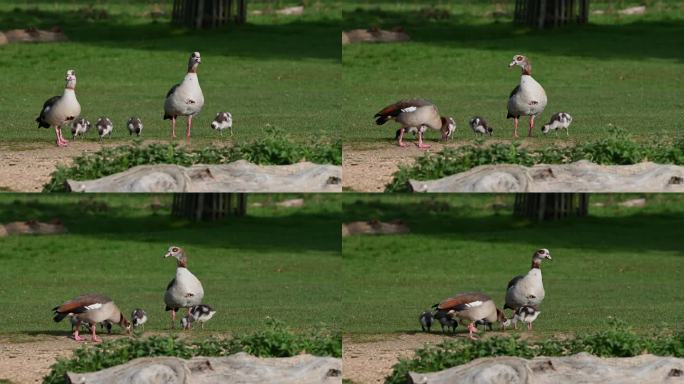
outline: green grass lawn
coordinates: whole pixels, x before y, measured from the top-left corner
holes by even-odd
[[[0,128],[3,142],[19,147],[25,143],[53,143],[55,132],[37,128],[35,121],[45,100],[62,93],[66,69],[75,69],[78,77],[77,92],[83,115],[94,123],[98,116],[108,115],[114,123],[113,141],[129,142],[130,138],[125,123],[130,116],[140,116],[144,124],[143,138],[157,140],[170,140],[170,121],[162,121],[164,99],[168,90],[184,78],[190,52],[200,51],[203,59],[198,72],[205,99],[204,109],[193,121],[193,143],[198,145],[220,140],[229,143],[231,138],[225,134],[223,138],[209,126],[218,111],[229,111],[233,114],[235,135],[232,140],[244,140],[265,135],[266,126],[280,127],[292,137],[303,140],[313,137],[339,137],[338,102],[340,91],[339,11],[331,1],[313,1],[301,17],[269,14],[248,16],[248,23],[242,26],[230,25],[218,29],[198,31],[172,26],[170,20],[172,1],[160,2],[165,17],[155,20],[148,15],[157,1],[117,1],[109,2],[75,1],[62,2],[42,1],[0,2],[0,24],[3,30],[32,27],[47,29],[60,25],[69,39],[68,43],[12,44],[0,46],[0,65],[4,69],[0,87],[5,90],[0,96],[0,114],[4,115]],[[249,11],[291,5],[287,3],[250,2]],[[85,140],[97,140],[96,131],[90,131]],[[90,16],[105,10],[106,18]],[[181,133],[185,131],[185,119],[180,119]]]
[[[250,195],[247,202],[262,204],[248,207],[248,216],[209,223],[195,223],[169,217],[171,196],[158,196],[163,206],[156,214],[150,208],[151,196],[100,195],[91,197],[58,195],[54,196],[5,195],[0,197],[0,222],[35,219],[42,220],[61,219],[68,230],[68,234],[47,236],[12,236],[0,238],[0,260],[4,261],[0,274],[0,306],[13,309],[3,313],[0,335],[22,339],[26,336],[50,334],[67,336],[69,322],[53,323],[51,308],[80,294],[99,291],[112,297],[128,318],[135,307],[147,310],[149,321],[144,330],[152,332],[166,332],[170,326],[169,312],[164,312],[163,294],[169,281],[175,276],[175,262],[162,257],[170,245],[178,245],[187,250],[190,270],[202,281],[205,291],[205,302],[217,310],[216,316],[207,323],[203,332],[198,328],[192,332],[202,335],[244,332],[265,328],[267,316],[279,319],[295,330],[308,330],[321,324],[330,329],[339,330],[341,282],[331,277],[341,268],[339,229],[340,200],[334,196],[304,195],[305,205],[300,208],[276,207],[273,202],[292,197],[288,195]]]
[[[348,196],[343,203],[343,221],[378,219],[383,220],[401,219],[409,226],[411,234],[398,236],[354,236],[343,239],[344,279],[344,332],[361,337],[371,334],[408,333],[421,331],[417,318],[421,311],[460,291],[480,291],[491,295],[498,307],[502,307],[508,280],[529,270],[532,253],[539,248],[548,248],[554,259],[542,265],[546,297],[541,308],[542,313],[535,323],[535,335],[563,334],[596,330],[606,328],[608,316],[619,317],[642,333],[662,329],[681,329],[684,314],[680,309],[684,294],[680,272],[684,264],[684,252],[681,246],[681,225],[684,212],[684,197],[677,195],[648,195],[646,208],[628,208],[615,205],[619,201],[640,197],[636,195],[592,195],[590,217],[549,223],[533,223],[511,217],[513,196],[472,195],[436,196]]]
[[[608,135],[608,127],[615,126],[624,128],[641,140],[653,135],[680,136],[684,125],[682,118],[682,90],[684,86],[684,51],[678,48],[684,45],[684,5],[679,1],[652,0],[648,1],[591,2],[591,10],[605,10],[605,15],[591,15],[589,25],[538,31],[512,24],[513,2],[470,1],[452,2],[407,1],[401,2],[344,1],[342,29],[378,27],[384,29],[403,28],[411,37],[411,42],[388,44],[356,44],[344,46],[342,50],[344,99],[343,112],[347,122],[344,137],[345,143],[391,143],[397,124],[376,125],[372,116],[383,107],[401,99],[418,97],[430,99],[437,104],[442,114],[454,116],[458,126],[454,139],[458,142],[475,140],[467,122],[472,116],[481,115],[495,128],[494,139],[512,139],[513,121],[506,119],[508,94],[519,82],[521,70],[507,68],[514,54],[525,54],[531,59],[534,77],[545,87],[549,102],[539,120],[532,145],[549,145],[580,141]],[[569,137],[542,136],[540,128],[554,112],[569,112],[574,118]],[[435,6],[450,11],[449,19],[437,20],[424,17],[421,11]],[[642,16],[625,16],[617,14],[615,10],[646,3],[648,12]],[[427,136],[437,141],[439,133],[432,130]],[[521,123],[526,135],[528,118],[524,118]],[[497,18],[489,15],[496,10],[503,13]]]

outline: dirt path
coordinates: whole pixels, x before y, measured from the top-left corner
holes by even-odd
[[[13,384],[28,384],[41,383],[43,376],[49,373],[51,365],[55,362],[58,357],[69,357],[73,350],[84,344],[82,343],[77,343],[62,336],[41,336],[39,341],[19,342],[10,342],[0,339],[0,379],[10,380]]]
[[[397,363],[400,358],[408,358],[414,356],[414,350],[422,347],[426,344],[437,344],[447,339],[454,339],[450,336],[443,336],[437,333],[414,333],[416,334],[384,335],[385,339],[379,341],[359,342],[344,337],[343,344],[343,377],[357,384],[368,384],[383,383],[385,377],[391,373],[393,365]]]
[[[11,146],[6,145],[0,146],[0,190],[6,190],[20,192],[40,192],[43,185],[50,180],[50,175],[55,169],[57,165],[70,165],[74,157],[87,153],[96,152],[104,146],[99,143],[91,141],[70,141],[68,147],[60,148],[50,144],[27,144],[17,148],[17,144]],[[116,144],[106,144],[110,146]]]
[[[399,165],[409,164],[427,152],[436,152],[441,150],[444,146],[438,143],[431,142],[432,147],[426,150],[418,148],[411,143],[406,147],[398,147],[397,145],[388,143],[376,144],[362,148],[353,148],[357,145],[344,145],[343,150],[343,189],[359,192],[383,192],[385,187],[392,179],[392,174],[397,170]]]

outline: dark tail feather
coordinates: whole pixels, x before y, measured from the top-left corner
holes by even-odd
[[[173,116],[169,115],[170,114],[165,113],[163,117],[163,120],[172,119]]]
[[[375,117],[377,117],[376,122],[377,125],[382,125],[392,118],[389,116],[376,115]]]
[[[506,116],[507,119],[516,117],[520,117],[518,116],[516,116],[512,115],[509,111],[507,114],[507,118]]]
[[[53,319],[55,322],[59,322],[65,318],[68,314],[57,312],[55,312],[55,316],[54,315]],[[56,308],[52,310],[54,310],[56,311],[57,308]]]
[[[42,117],[39,117],[35,120],[38,124],[38,128],[48,128],[51,126],[40,118]]]

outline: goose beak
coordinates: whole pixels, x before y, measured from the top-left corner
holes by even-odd
[[[546,259],[551,260],[553,260],[550,254],[547,254],[546,257]]]
[[[167,252],[164,256],[163,258],[166,258],[172,256],[171,252]]]
[[[516,61],[512,61],[508,66],[510,68],[514,67],[516,65]]]

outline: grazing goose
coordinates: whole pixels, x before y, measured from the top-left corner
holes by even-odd
[[[91,340],[96,343],[101,341],[96,334],[96,324],[103,322],[117,323],[130,334],[130,324],[121,313],[119,309],[116,305],[109,297],[99,294],[86,294],[65,302],[58,306],[53,308],[54,314],[53,321],[58,322],[70,315],[77,319],[73,336],[74,340],[79,341],[85,340],[79,336],[80,325],[83,321],[89,324],[91,332]]]
[[[63,137],[61,129],[62,125],[73,120],[80,115],[81,109],[80,105],[76,97],[75,91],[76,83],[76,76],[74,70],[68,70],[66,73],[66,84],[62,96],[55,96],[47,100],[42,107],[40,115],[35,120],[39,127],[49,128],[51,126],[55,128],[57,146],[64,147],[69,143]]]
[[[230,112],[219,112],[214,119],[211,124],[211,128],[219,131],[221,135],[224,129],[228,128],[231,136],[233,135],[232,124],[233,124],[232,115]]]
[[[440,324],[443,335],[445,332],[445,327],[447,331],[451,330],[452,333],[455,333],[459,323],[445,312],[441,311],[437,311],[434,315],[434,318],[438,320]]]
[[[419,317],[419,321],[421,325],[421,328],[423,332],[430,332],[433,320],[433,316],[431,312],[426,310],[421,313]]]
[[[177,261],[177,266],[175,278],[168,284],[164,297],[166,306],[165,311],[171,311],[172,328],[175,326],[176,316],[176,312],[180,308],[189,308],[193,306],[201,304],[204,294],[203,288],[201,282],[187,269],[187,258],[183,249],[175,246],[171,246],[163,258],[174,257]]]
[[[531,76],[532,68],[527,58],[522,55],[517,55],[513,57],[513,61],[509,64],[509,68],[519,65],[522,69],[522,74],[519,85],[514,88],[509,97],[507,118],[514,118],[514,137],[518,138],[518,126],[520,116],[530,116],[528,136],[531,137],[534,126],[534,118],[542,113],[547,103],[547,96],[542,86]]]
[[[515,277],[508,283],[504,309],[511,309],[515,310],[522,306],[531,306],[538,307],[544,299],[545,295],[542,279],[541,264],[544,259],[553,260],[547,249],[540,249],[533,254],[532,261],[532,266],[529,272],[524,276],[520,275]]]
[[[202,304],[201,305],[197,305],[190,308],[188,314],[193,318],[193,322],[196,321],[200,323],[202,329],[204,323],[208,321],[215,315],[216,311],[208,305]]]
[[[527,324],[528,330],[532,330],[532,324],[537,318],[541,312],[534,307],[525,305],[517,308],[511,321],[511,322],[517,330],[517,322],[521,321]]]
[[[187,123],[186,139],[189,143],[192,124],[192,117],[200,112],[204,103],[204,97],[198,81],[197,70],[198,66],[201,62],[200,52],[193,52],[189,58],[187,74],[181,83],[173,86],[169,91],[166,96],[164,107],[164,113],[163,120],[171,119],[172,123],[172,137],[176,139],[176,120],[177,116],[188,116]]]
[[[148,319],[146,313],[143,309],[134,309],[131,315],[131,320],[133,327],[137,327],[141,326],[144,331],[144,325],[147,321]]]
[[[143,124],[140,118],[138,117],[130,117],[127,122],[127,126],[129,131],[129,135],[136,134],[137,137],[139,137],[143,129]]]
[[[558,136],[558,130],[565,129],[566,131],[566,136],[569,136],[569,127],[572,121],[573,121],[572,116],[567,113],[560,112],[551,116],[550,122],[542,126],[542,133],[547,134],[549,131],[554,130]]]
[[[484,293],[476,292],[467,292],[465,293],[460,293],[453,297],[448,298],[433,306],[437,311],[438,314],[445,314],[450,317],[460,319],[461,321],[468,320],[469,338],[474,339],[473,333],[479,332],[475,326],[476,321],[493,323],[497,321],[503,323],[506,319],[502,312],[498,310],[490,297]]]
[[[398,145],[402,147],[407,146],[402,142],[404,133],[413,129],[417,129],[419,148],[429,148],[430,146],[423,143],[423,135],[426,128],[438,130],[442,133],[442,140],[447,140],[453,133],[456,127],[455,121],[451,118],[441,116],[436,106],[431,102],[421,99],[415,99],[400,101],[384,108],[374,115],[377,125],[382,125],[388,121],[393,119],[401,125],[397,139]]]
[[[101,117],[96,121],[96,126],[100,140],[100,141],[105,137],[103,136],[108,135],[110,139],[113,129],[113,124],[111,120],[107,117]]]
[[[487,135],[493,136],[493,127],[489,126],[488,122],[481,117],[477,116],[470,119],[469,123],[471,128],[475,134],[480,136]]]
[[[74,119],[72,123],[72,129],[71,127],[72,136],[72,140],[75,140],[76,137],[80,135],[85,135],[90,128],[91,124],[88,120],[82,117],[77,117],[79,118]]]

